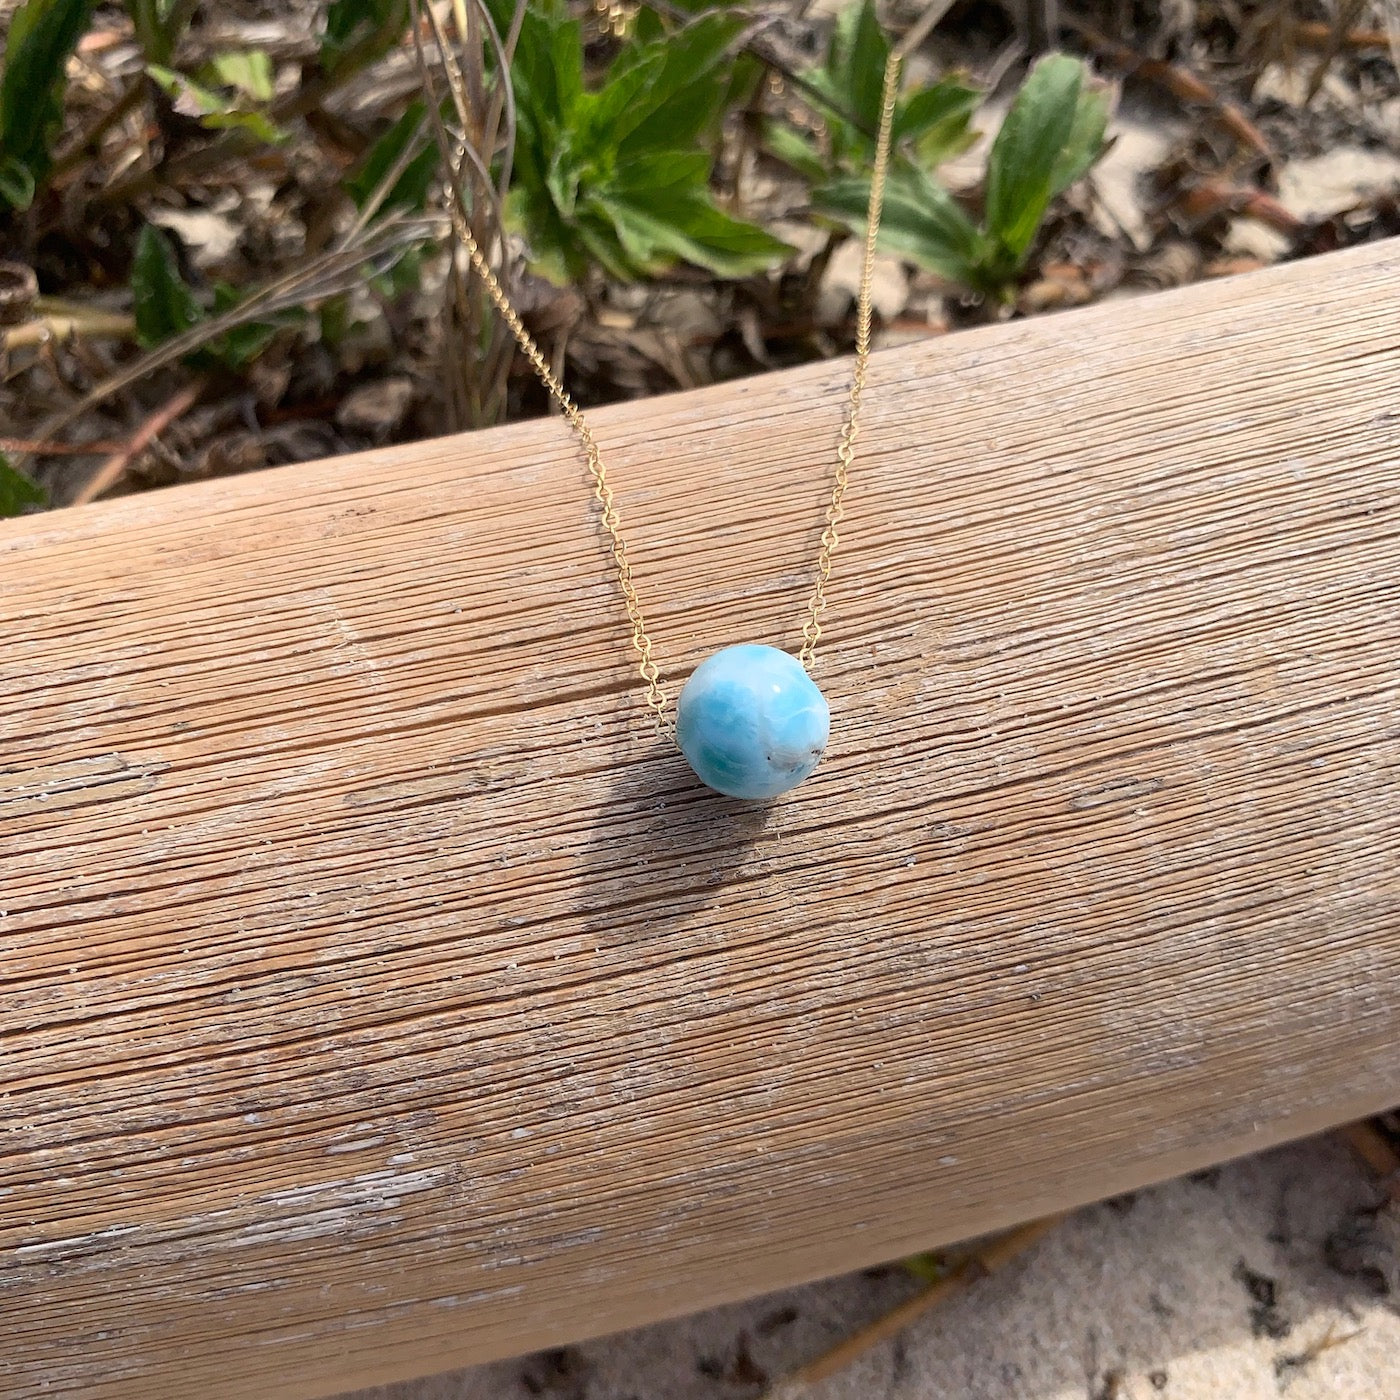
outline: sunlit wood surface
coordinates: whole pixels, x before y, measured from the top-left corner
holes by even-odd
[[[566,1341],[968,1236],[1260,1147],[1400,1101],[1400,247],[1385,244],[1244,277],[906,346],[877,356],[819,673],[835,716],[828,760],[792,798],[755,810],[706,794],[649,734],[575,442],[557,419],[122,500],[0,526],[0,1395],[291,1400]],[[664,670],[677,681],[708,650],[742,639],[796,645],[850,365],[835,362],[597,413]]]

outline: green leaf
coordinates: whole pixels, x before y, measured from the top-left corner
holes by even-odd
[[[233,327],[215,340],[209,348],[214,358],[229,369],[238,370],[244,368],[263,352],[276,334],[278,327],[260,322],[251,322],[245,325]]]
[[[202,319],[202,313],[191,290],[181,276],[172,246],[164,233],[150,224],[144,226],[138,238],[131,275],[133,305],[139,344],[149,348],[189,329]]]
[[[959,79],[950,77],[911,93],[899,103],[892,126],[893,140],[910,139],[917,141],[928,133],[949,122],[960,123],[965,127],[980,101],[981,93]]]
[[[261,142],[271,146],[289,139],[289,133],[277,125],[262,112],[232,110],[208,115],[201,119],[201,125],[211,130],[226,129],[243,129]]]
[[[0,159],[0,198],[17,210],[27,210],[32,203],[36,192],[36,184],[34,174],[27,165],[14,156],[7,155]]]
[[[731,10],[713,9],[691,20],[678,30],[644,42],[634,36],[619,54],[609,72],[609,78],[616,77],[638,63],[646,63],[659,54],[665,65],[653,96],[653,102],[662,102],[682,91],[692,82],[727,70],[732,59],[731,46],[746,24],[743,16]]]
[[[889,43],[879,23],[872,0],[864,0],[860,7],[847,7],[839,15],[833,32],[829,50],[828,69],[836,84],[836,92],[872,133],[880,122],[884,73],[889,53]]]
[[[715,206],[705,180],[709,158],[702,152],[676,151],[656,154],[628,165],[624,173],[596,203],[613,221],[621,244],[633,258],[654,263],[659,254],[668,262],[681,259],[726,277],[744,276],[766,270],[792,253],[792,248],[756,225],[733,217]]]
[[[196,8],[197,0],[126,0],[126,8],[132,20],[138,43],[148,62],[169,64],[176,46]]]
[[[649,104],[644,101],[648,89],[654,82],[665,62],[664,52],[658,47],[607,81],[598,92],[581,94],[574,114],[578,132],[576,147],[581,159],[605,162],[610,166],[615,160],[621,141],[639,124],[646,119]]]
[[[184,332],[206,320],[206,315],[180,272],[170,240],[159,228],[146,224],[138,238],[131,279],[138,342],[149,348]],[[253,320],[228,328],[185,357],[188,362],[206,369],[216,365],[240,370],[265,349],[282,324],[295,319],[300,313],[287,311],[271,321]],[[215,284],[212,314],[222,316],[241,304],[243,293],[228,283]]]
[[[533,4],[524,16],[512,66],[512,78],[520,132],[517,137],[517,146],[525,135],[549,149],[572,121],[575,103],[582,92],[583,49],[582,28],[578,22],[566,19],[548,7],[536,8]]]
[[[764,271],[791,254],[792,248],[756,225],[735,219],[706,201],[696,200],[668,210],[664,216],[641,207],[610,198],[605,207],[624,249],[641,264],[643,271],[657,271],[677,261],[685,261],[724,277],[741,277]]]
[[[720,100],[720,111],[725,112],[747,107],[754,97],[768,72],[763,62],[753,54],[745,51],[738,51],[733,58],[728,80]]]
[[[582,172],[570,157],[571,153],[565,146],[556,151],[545,173],[545,188],[560,216],[567,220],[576,210],[583,187]]]
[[[325,33],[323,37],[323,50],[344,51],[360,28],[373,26],[375,6],[372,0],[332,0],[327,10]]]
[[[1061,193],[1088,171],[1102,153],[1110,112],[1110,98],[1106,88],[1087,79],[1080,91],[1070,132],[1054,166],[1051,179],[1052,197]]]
[[[592,260],[609,276],[619,281],[633,281],[666,270],[675,260],[649,239],[631,235],[624,242],[623,229],[627,216],[602,198],[592,195],[572,228],[573,234]]]
[[[559,116],[563,121],[571,118],[583,90],[583,49],[581,24],[575,20],[557,26],[553,31],[551,53],[554,99]]]
[[[421,287],[423,272],[423,251],[420,245],[411,245],[406,248],[386,266],[382,266],[372,277],[371,284],[384,300],[395,300]]]
[[[500,35],[504,37],[510,28],[517,6],[522,0],[485,0],[485,8]],[[527,21],[530,14],[542,17],[547,20],[560,18],[564,7],[564,0],[523,0],[527,6]]]
[[[162,45],[164,23],[174,0],[125,0],[125,8],[132,22],[137,41],[149,62],[167,63],[172,54]]]
[[[241,369],[258,356],[273,339],[279,328],[276,322],[250,321],[243,324],[232,327],[210,342],[206,349],[206,356],[231,369]],[[214,286],[213,312],[215,316],[220,316],[236,307],[243,299],[243,293],[232,285],[220,282]]]
[[[830,157],[827,171],[865,172],[872,161],[890,45],[868,0],[858,6],[849,6],[839,15],[824,64],[803,74],[813,100],[825,123]],[[923,163],[931,168],[970,145],[975,138],[969,124],[981,94],[960,77],[950,76],[901,97],[895,110],[892,134],[895,146],[914,144]]]
[[[521,236],[526,243],[531,271],[559,286],[580,280],[587,272],[587,260],[581,254],[566,225],[541,187],[516,182],[508,193],[505,205],[505,224],[510,231]]]
[[[1032,68],[1003,122],[989,154],[986,201],[986,221],[989,232],[1013,258],[1020,259],[1028,249],[1052,198],[1057,167],[1075,126],[1078,103],[1084,80],[1084,66],[1080,61],[1063,54],[1049,54]]]
[[[679,149],[652,153],[641,159],[621,167],[611,182],[610,188],[635,200],[654,200],[659,207],[695,192],[708,197],[707,181],[710,164],[708,154],[697,150]]]
[[[66,83],[66,64],[90,20],[95,0],[28,0],[13,14],[6,43],[4,75],[0,82],[0,155],[26,167],[35,183],[47,172],[49,145],[62,120],[62,98]]]
[[[169,97],[175,111],[181,115],[198,118],[227,110],[230,104],[227,98],[198,83],[189,76],[159,64],[147,64],[147,74]]]
[[[345,77],[379,58],[396,46],[407,31],[410,15],[409,0],[332,0],[327,10],[326,27],[321,46],[321,63],[324,70],[334,78]]]
[[[771,121],[763,128],[763,146],[768,153],[814,183],[825,179],[828,173],[827,164],[814,144],[790,125],[779,121]]]
[[[728,91],[733,63],[732,45],[745,23],[739,15],[720,11],[706,14],[657,44],[624,51],[609,75],[612,81],[635,65],[652,61],[652,54],[659,50],[661,57],[618,142],[618,160],[628,159],[649,149],[674,148],[693,143],[713,129]]]
[[[635,43],[650,43],[665,37],[667,30],[657,11],[649,6],[643,5],[637,10],[633,20],[629,36]]]
[[[348,296],[343,294],[328,298],[321,303],[316,314],[320,341],[334,349],[340,348],[353,325]]]
[[[357,172],[346,181],[346,188],[358,207],[363,208],[389,171],[418,138],[424,123],[426,108],[422,101],[414,100],[402,115],[372,146]],[[439,164],[439,150],[431,140],[409,159],[380,206],[381,212],[396,208],[421,209],[425,207],[428,193]]]
[[[970,147],[977,138],[970,122],[981,100],[981,92],[958,77],[949,77],[911,94],[897,107],[893,130],[894,143],[906,142],[912,145],[920,163],[930,170]]]
[[[274,145],[288,138],[288,133],[279,127],[263,112],[241,109],[233,95],[210,90],[187,75],[156,64],[149,64],[146,69],[149,75],[171,99],[174,109],[182,115],[197,118],[206,129],[245,129],[261,141]]]
[[[982,289],[984,264],[991,251],[989,242],[946,190],[925,172],[904,166],[891,170],[886,190],[879,243],[880,249],[906,258],[946,279],[974,289]],[[869,197],[869,177],[840,177],[813,191],[813,208],[848,228],[853,234],[864,235]]]
[[[208,79],[227,87],[231,87],[258,102],[269,102],[274,94],[274,80],[271,60],[266,53],[254,50],[228,51],[215,54],[207,66]]]
[[[11,517],[21,514],[27,507],[45,505],[48,500],[43,488],[13,468],[5,455],[0,452],[0,517]]]
[[[555,0],[536,0],[525,15],[512,69],[517,108],[515,166],[506,214],[509,227],[524,234],[533,270],[553,280],[580,279],[594,265],[613,277],[630,280],[654,273],[684,259],[723,275],[742,275],[773,264],[790,250],[764,231],[716,208],[708,186],[713,154],[701,143],[716,129],[728,95],[736,91],[733,44],[745,21],[728,11],[706,13],[669,34],[658,18],[642,29],[650,37],[626,44],[593,92],[583,86],[583,30]],[[501,12],[504,0],[486,0]]]
[[[930,128],[914,143],[914,153],[923,167],[932,170],[970,148],[978,140],[978,134],[967,118],[958,117],[949,119]]]

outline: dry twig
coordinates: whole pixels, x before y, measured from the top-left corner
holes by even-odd
[[[1361,15],[1368,0],[1340,0],[1336,10],[1325,41],[1320,46],[1320,54],[1309,80],[1304,104],[1310,104],[1317,95],[1333,62],[1347,46],[1347,35]]]
[[[1233,215],[1251,218],[1291,238],[1299,238],[1306,230],[1306,225],[1274,196],[1256,186],[1235,184],[1223,178],[1207,176],[1182,189],[1173,202],[1173,208],[1190,226],[1195,227],[1222,215]]]
[[[143,71],[129,80],[122,91],[87,127],[76,134],[55,156],[50,178],[56,181],[82,163],[90,151],[141,102],[146,93],[149,81]]]
[[[79,311],[75,308],[72,312],[50,314],[7,329],[0,338],[0,343],[5,351],[36,347],[55,341],[64,341],[78,337],[93,339],[132,339],[135,334],[135,321],[130,314],[88,310]]]
[[[1363,1335],[1364,1328],[1357,1328],[1345,1333],[1337,1334],[1337,1323],[1331,1322],[1323,1336],[1300,1352],[1280,1355],[1274,1362],[1275,1373],[1282,1384],[1290,1372],[1295,1372],[1309,1366],[1326,1352],[1336,1349]]]
[[[1127,46],[1102,34],[1078,20],[1066,19],[1066,26],[1074,32],[1103,59],[1126,74],[1136,76],[1161,88],[1181,101],[1196,104],[1210,111],[1220,125],[1238,141],[1269,161],[1275,157],[1269,142],[1237,104],[1218,95],[1204,79],[1180,66],[1163,60],[1145,58]]]
[[[122,444],[108,440],[96,440],[78,443],[69,443],[12,437],[0,437],[0,452],[11,453],[22,453],[34,456],[93,456],[103,453],[112,453],[122,450]]]
[[[208,385],[207,376],[200,376],[181,389],[142,422],[125,445],[106,460],[97,471],[77,492],[70,504],[86,505],[104,494],[119,482],[139,455],[164,431],[195,404]]]
[[[768,1400],[794,1400],[808,1388],[841,1370],[878,1344],[893,1337],[937,1304],[1004,1267],[1030,1248],[1059,1223],[1063,1216],[1051,1216],[1016,1228],[976,1250],[949,1275],[935,1281],[903,1303],[786,1378],[769,1392]]]
[[[1335,25],[1323,22],[1295,21],[1291,30],[1291,37],[1300,45],[1307,48],[1324,49],[1339,41],[1339,47],[1354,50],[1389,48],[1389,36],[1384,29],[1344,28],[1337,38]]]
[[[404,247],[441,235],[442,221],[431,216],[389,214],[369,229],[351,246],[340,245],[301,264],[256,291],[222,315],[212,316],[156,347],[39,425],[33,436],[42,441],[52,441],[99,404],[152,373],[205,346],[233,328],[272,316],[291,307],[302,308],[360,285],[377,262],[398,257]]]
[[[412,34],[432,132],[448,175],[444,195],[488,257],[496,250],[502,284],[509,290],[513,281],[513,259],[503,232],[503,209],[509,185],[516,119],[513,90],[508,75],[525,12],[524,0],[517,0],[506,34],[500,34],[482,0],[458,0],[453,6],[455,44],[431,6],[411,0]],[[481,289],[453,257],[444,295],[444,387],[452,427],[479,427],[498,420],[504,412],[508,379],[516,344]],[[451,131],[441,116],[444,100],[437,83],[438,72],[445,80],[447,101],[456,117]],[[498,79],[487,102],[485,51],[490,49]],[[494,179],[489,165],[498,147],[504,154]],[[435,51],[431,59],[424,42],[425,32]]]

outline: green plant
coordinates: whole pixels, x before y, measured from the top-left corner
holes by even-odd
[[[722,276],[740,276],[766,269],[789,254],[789,247],[756,225],[731,216],[716,204],[710,186],[713,141],[733,90],[733,45],[745,21],[730,12],[709,12],[666,34],[653,22],[642,24],[593,88],[585,87],[583,30],[557,0],[545,0],[525,13],[512,67],[517,127],[508,220],[525,235],[535,270],[557,281],[579,280],[593,264],[622,281],[654,275],[683,260]]]
[[[47,500],[46,494],[42,488],[13,467],[5,455],[0,452],[0,518],[18,515],[28,506],[43,506]]]
[[[195,77],[152,62],[145,69],[154,82],[168,95],[176,112],[198,119],[201,125],[210,130],[243,129],[265,143],[273,143],[286,139],[286,135],[265,109],[274,94],[272,66],[266,54],[256,51],[233,51],[216,54]]]
[[[149,63],[168,66],[173,57],[177,43],[187,27],[199,0],[127,0],[126,9],[131,19],[138,44]]]
[[[148,349],[195,327],[209,315],[181,274],[174,250],[167,236],[154,226],[146,224],[139,235],[132,267],[131,286],[138,342]],[[202,348],[189,356],[190,362],[201,367],[238,369],[249,363],[266,347],[278,329],[276,322],[252,321],[210,338]],[[221,282],[213,288],[212,315],[217,316],[235,307],[242,298],[237,289]]]
[[[430,141],[412,150],[423,129],[428,107],[422,100],[414,100],[400,117],[375,141],[354,173],[344,183],[358,208],[363,210],[396,168],[398,172],[378,205],[379,213],[397,209],[423,210],[439,163],[439,151]]]
[[[1061,53],[1043,57],[1031,70],[1002,123],[989,154],[983,216],[978,224],[926,168],[902,160],[891,168],[881,229],[881,246],[972,290],[1002,300],[1009,298],[1051,201],[1090,168],[1102,151],[1109,110],[1107,92],[1093,83],[1084,62]],[[869,175],[850,175],[831,180],[813,192],[813,208],[854,231],[863,229],[869,189]]]
[[[770,121],[763,132],[768,152],[808,178],[818,196],[832,180],[870,171],[880,119],[883,81],[890,43],[877,19],[871,0],[842,10],[835,23],[823,63],[802,74],[806,93],[816,108],[823,129],[813,136],[783,121]],[[910,152],[900,158],[930,169],[967,148],[976,139],[970,123],[982,94],[958,76],[951,76],[899,97],[891,130],[896,149]]]
[[[320,52],[321,68],[332,83],[340,81],[384,55],[398,43],[408,29],[411,0],[330,0]]]
[[[28,208],[51,165],[52,141],[61,127],[67,63],[91,17],[95,0],[28,0],[13,14],[7,38],[3,76],[0,80],[0,201],[20,210]]]
[[[441,162],[440,150],[432,141],[421,142],[428,111],[425,101],[415,99],[370,147],[353,173],[344,179],[344,187],[366,222],[382,219],[399,211],[423,211]],[[422,245],[406,246],[397,256],[366,273],[368,284],[380,295],[390,300],[421,287],[424,254]],[[344,337],[349,325],[349,303],[345,297],[334,298],[320,309],[322,337],[330,344]]]

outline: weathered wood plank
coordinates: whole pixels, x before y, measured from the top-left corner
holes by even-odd
[[[0,1394],[304,1397],[558,1342],[963,1237],[1303,1133],[1400,1099],[1395,1009],[1400,980],[1400,423],[1399,248],[1383,245],[1186,291],[938,340],[878,356],[820,676],[834,707],[830,757],[792,799],[753,811],[703,793],[649,737],[574,444],[554,420],[119,501],[0,527],[0,1311]],[[836,363],[598,413],[664,666],[676,677],[713,647],[744,638],[795,643],[848,370]]]

